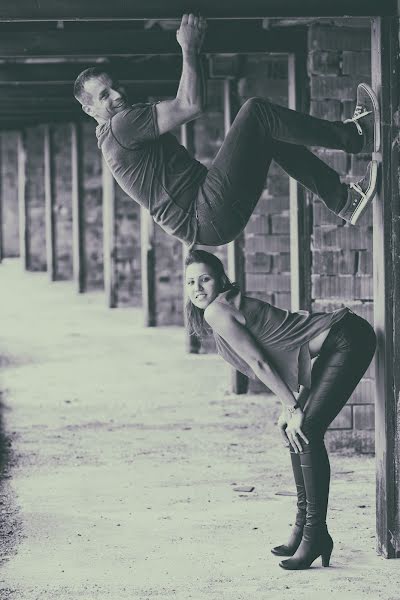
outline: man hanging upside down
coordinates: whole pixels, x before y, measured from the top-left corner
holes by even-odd
[[[85,112],[98,122],[96,133],[103,156],[116,181],[130,197],[148,210],[155,221],[167,232],[191,246],[195,243],[212,246],[223,245],[236,238],[246,225],[262,192],[271,161],[275,160],[289,175],[321,198],[328,208],[353,226],[376,194],[377,161],[369,161],[364,178],[356,183],[348,185],[341,182],[338,174],[305,147],[312,146],[338,149],[351,153],[378,151],[380,121],[378,100],[371,88],[362,82],[357,89],[357,104],[352,118],[342,122],[332,122],[306,115],[272,103],[261,97],[250,98],[242,105],[218,153],[209,169],[192,157],[169,131],[198,117],[204,109],[204,90],[199,57],[206,29],[206,21],[201,17],[184,14],[177,32],[177,40],[182,49],[183,65],[178,91],[174,99],[152,103],[129,104],[124,91],[109,72],[101,67],[90,68],[80,73],[75,82],[74,94]]]

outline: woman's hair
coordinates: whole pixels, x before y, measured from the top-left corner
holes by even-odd
[[[185,271],[188,266],[194,263],[202,263],[207,265],[212,271],[213,275],[216,279],[219,293],[229,290],[235,286],[229,279],[225,272],[224,266],[218,257],[210,253],[203,250],[192,250],[188,255],[185,261]],[[211,329],[204,320],[204,310],[197,307],[188,299],[185,307],[187,319],[187,324],[190,335],[195,335],[201,339],[211,333]]]

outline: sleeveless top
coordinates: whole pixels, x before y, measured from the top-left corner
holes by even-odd
[[[308,342],[345,316],[350,311],[347,307],[339,309],[329,313],[311,313],[304,311],[292,312],[278,308],[264,301],[242,295],[239,289],[235,286],[229,290],[220,294],[214,301],[229,307],[230,311],[239,316],[239,322],[243,322],[244,317],[246,327],[252,335],[261,349],[267,362],[274,367],[291,390],[298,391],[300,384],[309,388],[311,383],[311,360]],[[252,379],[258,380],[251,368],[218,333],[213,332],[218,352],[223,358],[237,370]]]

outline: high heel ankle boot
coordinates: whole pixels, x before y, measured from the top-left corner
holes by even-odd
[[[314,527],[305,525],[303,531],[303,537],[297,550],[292,557],[279,563],[281,567],[287,570],[299,570],[308,569],[317,558],[321,556],[323,567],[329,567],[330,558],[333,548],[333,541],[326,528]]]
[[[302,470],[299,455],[293,451],[290,451],[292,466],[297,494],[297,511],[296,518],[288,542],[284,544],[275,547],[270,550],[275,556],[285,556],[290,557],[295,553],[302,539],[304,526],[306,521],[306,495]]]
[[[306,494],[306,523],[303,530],[303,537],[298,548],[292,557],[279,563],[282,568],[290,570],[307,569],[321,555],[323,567],[328,567],[333,547],[333,541],[327,530],[326,522],[329,488],[330,470],[329,461],[324,444],[322,442],[316,446],[310,444],[308,451],[300,454],[300,458]]]

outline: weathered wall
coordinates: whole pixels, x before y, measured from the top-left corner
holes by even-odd
[[[53,182],[52,188],[53,196],[54,247],[54,260],[55,278],[58,280],[67,280],[72,278],[72,182],[71,159],[71,129],[70,124],[53,124],[50,129],[52,154],[51,159],[51,166]]]
[[[28,235],[27,236],[27,266],[28,270],[37,271],[46,271],[45,220],[45,200],[44,177],[44,126],[26,128],[24,136],[24,143],[26,155],[26,184],[25,188],[26,200],[26,215]]]

